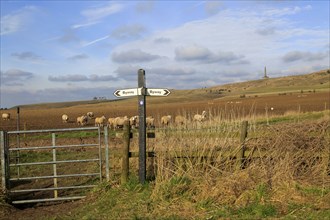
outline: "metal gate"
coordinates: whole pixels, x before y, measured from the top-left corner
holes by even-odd
[[[60,201],[81,199],[85,197],[86,189],[94,187],[102,178],[102,155],[100,127],[86,127],[84,128],[60,129],[38,130],[0,132],[2,188],[7,194],[13,204]]]

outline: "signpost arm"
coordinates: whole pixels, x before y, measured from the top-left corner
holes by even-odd
[[[138,72],[138,88],[141,88],[141,93],[138,97],[138,102],[139,122],[139,179],[140,183],[144,183],[146,179],[146,87],[145,76],[145,72],[143,69],[139,69]]]

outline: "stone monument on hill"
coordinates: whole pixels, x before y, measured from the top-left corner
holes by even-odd
[[[266,79],[270,78],[268,77],[267,74],[266,65],[264,69],[264,74],[263,78]]]

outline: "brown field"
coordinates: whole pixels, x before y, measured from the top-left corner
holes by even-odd
[[[177,102],[175,101],[167,102],[167,97],[161,98],[153,98],[147,97],[147,115],[153,115],[156,119],[156,125],[158,125],[161,116],[169,114],[173,116],[180,114],[184,114],[188,117],[197,113],[200,113],[205,110],[214,117],[218,116],[226,112],[231,112],[231,117],[235,117],[240,118],[248,116],[265,115],[267,107],[269,115],[283,115],[290,112],[307,112],[320,111],[329,109],[330,103],[330,91],[322,92],[288,93],[284,95],[273,94],[269,95],[248,95],[244,98],[237,97],[209,98],[201,97],[201,100]],[[50,108],[46,105],[36,108],[22,106],[20,109],[20,130],[63,128],[79,127],[76,123],[76,118],[90,111],[94,112],[95,116],[117,117],[118,116],[132,116],[138,114],[137,107],[137,97],[132,99],[122,100],[111,102],[105,102],[101,103],[66,107]],[[6,112],[11,113],[11,120],[7,121],[1,120],[0,130],[16,130],[17,126],[17,111],[15,108],[8,110],[1,110],[1,113]],[[63,113],[69,115],[69,123],[62,123],[61,117]],[[90,120],[86,126],[94,126],[94,120]]]

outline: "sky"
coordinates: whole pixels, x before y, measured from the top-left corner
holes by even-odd
[[[193,89],[244,81],[261,79],[264,74],[264,67],[267,66],[267,75],[272,78],[291,75],[304,74],[329,68],[329,49],[330,45],[329,26],[329,1],[285,1],[281,0],[267,1],[256,0],[252,1],[80,1],[22,1],[1,0],[1,18],[0,47],[1,51],[0,74],[0,108],[7,108],[26,104],[86,100],[91,100],[95,97],[103,97],[107,99],[117,99],[112,93],[118,89],[137,88],[137,71],[143,68],[146,72],[146,87],[153,88],[184,89]]]

